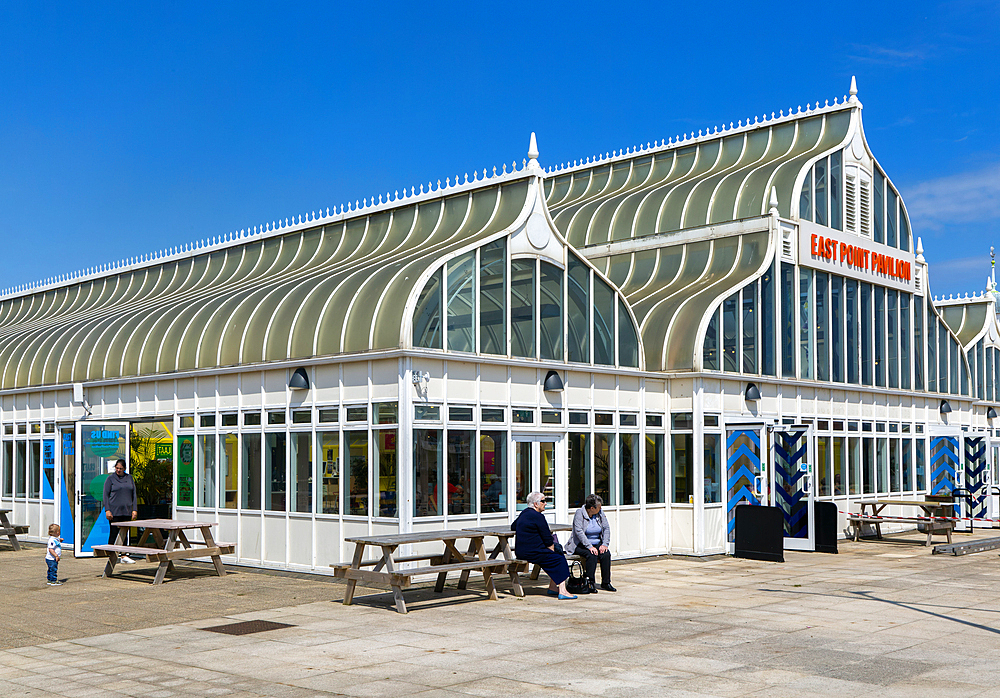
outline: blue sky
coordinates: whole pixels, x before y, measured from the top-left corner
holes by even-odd
[[[714,3],[710,5],[576,3],[569,9],[535,3],[308,4],[212,3],[4,3],[0,8],[0,288],[456,175],[524,158],[530,131],[536,131],[543,166],[844,95],[856,74],[870,145],[910,208],[915,235],[922,235],[935,295],[982,290],[989,270],[989,246],[1000,246],[1000,4],[962,1],[943,3]]]

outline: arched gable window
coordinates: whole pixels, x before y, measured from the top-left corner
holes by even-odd
[[[549,260],[530,257],[510,258],[505,237],[450,260],[433,273],[418,296],[413,318],[413,346],[452,351],[639,368],[639,336],[623,297],[576,255],[569,253],[567,269]]]

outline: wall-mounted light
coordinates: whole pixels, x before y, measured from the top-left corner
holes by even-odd
[[[944,415],[953,412],[949,402],[946,400],[942,399],[940,405],[939,410],[940,414]]]
[[[759,401],[761,398],[761,394],[759,390],[755,384],[751,382],[747,384],[744,396],[746,401]]]
[[[310,385],[308,376],[306,370],[302,367],[298,367],[293,373],[289,381],[288,385],[290,389],[295,390],[309,389]]]
[[[986,415],[988,419],[995,419],[997,416],[997,412],[992,406],[988,408],[987,415]]]
[[[546,373],[543,385],[543,390],[547,392],[560,392],[565,388],[560,375],[557,371],[551,370]]]

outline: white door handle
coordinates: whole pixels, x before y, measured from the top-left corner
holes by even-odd
[[[761,498],[762,494],[762,475],[757,475],[754,479],[754,493],[756,497]]]

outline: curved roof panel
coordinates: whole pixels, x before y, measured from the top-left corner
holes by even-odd
[[[842,144],[850,133],[853,104],[842,104],[698,138],[629,154],[557,172],[546,183],[547,205],[558,228],[573,246],[582,247],[759,216],[767,213],[771,187],[777,188],[780,215],[790,217],[797,192],[793,191],[797,176],[810,160]]]
[[[492,185],[452,187],[435,196],[415,196],[413,201],[337,216],[331,221],[299,226],[293,230],[241,239],[235,243],[2,300],[0,304],[0,390],[354,352],[402,347],[403,309],[421,274],[448,253],[500,232],[513,225],[529,200],[529,174],[500,175]]]

